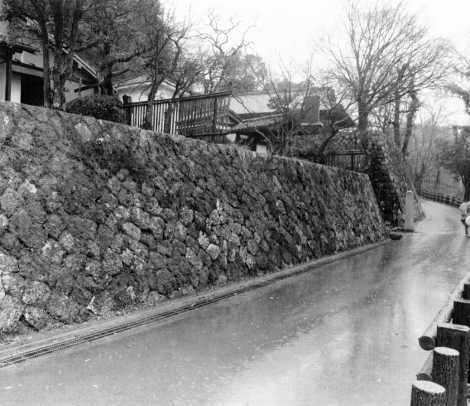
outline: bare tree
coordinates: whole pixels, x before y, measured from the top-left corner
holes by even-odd
[[[409,90],[408,95],[410,99],[408,110],[406,116],[406,126],[402,144],[401,147],[401,152],[403,157],[406,158],[408,154],[408,148],[409,142],[413,134],[414,122],[415,118],[420,106],[420,101],[418,97],[418,92],[415,86],[415,81],[413,76],[409,83]]]
[[[414,132],[410,140],[409,155],[408,160],[411,170],[414,183],[418,193],[422,188],[424,179],[439,163],[439,139],[448,137],[448,130],[441,126],[443,112],[441,108],[435,108],[431,106],[425,106],[425,111],[424,115],[418,123]]]
[[[369,118],[371,127],[380,131],[385,134],[392,124],[395,117],[395,110],[393,104],[386,104],[384,105],[380,105],[371,111]]]
[[[448,138],[441,140],[439,147],[439,160],[441,165],[452,172],[455,176],[461,180],[464,187],[464,200],[467,201],[470,199],[470,127],[462,126],[464,127],[454,127],[454,137],[453,141]]]
[[[454,95],[460,98],[464,104],[466,113],[470,115],[470,59],[463,55],[455,51],[454,56],[452,63],[454,76],[452,81],[446,85],[447,90],[451,92]]]
[[[132,62],[147,51],[144,34],[142,30],[143,24],[142,20],[147,13],[152,13],[159,10],[159,0],[102,0],[94,3],[86,17],[83,26],[84,35],[87,40],[90,51],[86,54],[90,59],[95,61],[99,74],[99,88],[102,94],[114,95],[114,80],[128,73],[132,68]]]
[[[392,103],[409,93],[410,82],[413,81],[413,93],[432,86],[444,76],[445,72],[443,61],[448,49],[443,41],[429,38],[426,30],[417,23],[416,17],[405,12],[403,2],[395,6],[382,7],[378,4],[366,10],[362,10],[353,3],[348,11],[346,20],[347,40],[346,47],[328,47],[327,53],[331,59],[339,86],[348,90],[351,98],[355,101],[358,117],[358,128],[361,138],[365,141],[371,112],[380,106]]]
[[[174,84],[174,88],[172,96],[172,100],[176,100],[178,98],[183,96],[187,93],[191,93],[195,85],[201,81],[204,69],[203,61],[197,56],[186,55],[184,51],[179,61],[176,68],[172,75],[172,80]]]
[[[236,100],[243,106],[247,113],[258,116],[255,120],[261,121],[255,125],[250,125],[250,131],[254,133],[265,142],[270,152],[276,154],[290,156],[294,154],[294,139],[300,135],[310,134],[319,128],[319,108],[320,98],[317,90],[314,85],[314,81],[310,64],[303,74],[303,80],[299,82],[294,81],[294,74],[292,70],[282,67],[282,80],[277,80],[270,76],[264,89],[264,94],[268,96],[269,101],[264,112],[250,110],[250,106],[244,103],[243,95],[235,94]]]
[[[326,159],[325,153],[328,147],[339,135],[342,129],[353,126],[353,122],[348,112],[353,102],[347,99],[345,93],[341,93],[337,95],[332,87],[326,85],[320,89],[319,93],[321,105],[323,109],[320,118],[323,125],[321,132],[322,139],[316,151],[317,159],[320,162],[324,163]]]
[[[202,82],[204,93],[212,93],[225,90],[232,88],[231,78],[234,71],[240,61],[240,57],[246,49],[248,45],[247,34],[250,28],[243,28],[242,23],[232,18],[225,24],[221,24],[220,17],[210,10],[208,17],[209,20],[207,32],[200,33],[200,39],[207,44],[207,48],[204,52],[204,63],[205,69]]]
[[[163,82],[167,79],[170,79],[177,68],[183,54],[183,43],[188,34],[189,26],[184,24],[180,24],[176,23],[173,14],[165,14],[158,4],[158,8],[153,13],[149,12],[144,19],[146,26],[146,38],[148,51],[144,56],[144,68],[147,76],[150,82],[146,110],[146,114],[144,124],[144,128],[152,128],[152,119],[153,103],[158,90]]]
[[[184,55],[184,51],[181,49],[179,53],[175,54],[178,59],[175,70],[171,76],[174,86],[173,92],[171,97],[171,101],[165,114],[164,132],[169,133],[171,132],[171,123],[177,107],[177,100],[189,93],[191,93],[195,84],[200,81],[203,70],[204,70],[202,62],[196,58],[193,59]],[[181,46],[179,43],[177,46]]]

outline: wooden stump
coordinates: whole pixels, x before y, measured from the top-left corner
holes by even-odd
[[[469,365],[470,332],[470,327],[446,323],[438,324],[437,331],[436,342],[438,347],[448,347],[456,350],[460,353],[459,368],[459,378],[458,401],[458,406],[467,406],[466,398],[467,394],[467,385]]]
[[[463,299],[468,300],[470,299],[470,283],[465,283],[463,288],[462,297]]]
[[[419,336],[419,343],[422,348],[427,351],[432,350],[435,346],[439,346],[436,342],[437,326],[443,323],[448,323],[452,319],[455,324],[467,324],[456,320],[455,317],[453,320],[454,310],[454,302],[460,300],[461,300],[464,288],[464,284],[469,283],[469,277],[467,274],[459,283],[455,288],[449,298],[448,302],[441,309],[420,338]],[[460,315],[456,316],[460,318]],[[443,346],[447,345],[440,345]]]
[[[470,300],[459,299],[454,300],[453,313],[453,323],[468,326],[470,327]]]
[[[411,397],[411,401],[410,406],[445,406],[445,389],[441,385],[428,381],[415,381],[412,385]]]
[[[447,406],[457,406],[459,379],[459,353],[457,350],[446,347],[436,347],[433,354],[432,381],[444,387],[446,391],[444,404]]]

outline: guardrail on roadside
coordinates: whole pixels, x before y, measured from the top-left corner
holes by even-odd
[[[429,326],[418,340],[421,348],[427,351],[432,351],[417,375],[417,380],[412,384],[411,399],[411,406],[423,406],[427,405],[440,406],[467,406],[470,353],[470,275],[467,275],[457,286],[450,296],[448,302],[443,306]]]
[[[419,194],[421,196],[427,199],[446,204],[450,205],[454,207],[459,207],[460,205],[463,201],[460,199],[454,196],[446,195],[438,193],[423,191],[425,190],[421,190]]]

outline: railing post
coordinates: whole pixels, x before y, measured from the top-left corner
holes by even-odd
[[[415,381],[412,385],[411,397],[411,401],[410,406],[445,406],[445,388],[438,384],[428,381]]]
[[[125,111],[126,123],[127,125],[131,125],[131,114],[132,106],[131,106],[124,104],[123,107],[124,113]]]
[[[458,397],[459,375],[459,353],[457,350],[446,347],[436,347],[433,352],[432,380],[446,389],[444,405],[448,406],[457,406]]]
[[[215,133],[217,132],[217,125],[218,107],[218,99],[216,96],[214,99],[214,109],[213,114],[214,114],[213,118],[212,127],[212,132]]]

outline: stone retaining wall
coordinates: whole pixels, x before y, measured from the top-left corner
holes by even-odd
[[[401,152],[394,143],[391,134],[386,135],[378,132],[374,133],[370,132],[370,141],[367,150],[370,164],[367,172],[371,180],[382,214],[383,219],[389,222],[393,225],[403,226],[402,222],[405,215],[405,203],[407,191],[412,191],[414,195],[414,208],[415,222],[424,219],[424,212],[412,181],[409,168],[407,163],[403,158]]]
[[[2,334],[42,329],[64,323],[80,322],[95,314],[105,313],[141,303],[150,304],[242,278],[275,271],[283,267],[384,239],[386,231],[367,175],[282,158],[263,158],[235,148],[161,135],[125,126],[39,108],[0,103],[0,330]]]

